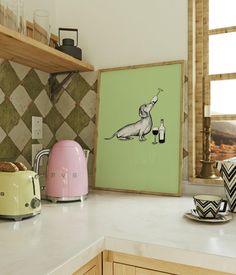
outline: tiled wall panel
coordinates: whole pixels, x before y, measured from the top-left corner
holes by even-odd
[[[95,125],[96,80],[97,76],[96,72],[76,74],[67,82],[52,103],[49,97],[48,80],[49,74],[36,70],[5,60],[0,60],[0,160],[22,161],[31,170],[31,150],[32,144],[39,143],[43,144],[43,148],[50,148],[57,141],[64,139],[72,139],[77,141],[81,144],[83,148],[91,150],[90,160],[93,158],[93,140]],[[39,116],[43,117],[43,139],[37,140],[33,140],[31,137],[32,116]],[[65,76],[60,76],[60,80]],[[91,172],[91,163],[90,165],[90,174]]]

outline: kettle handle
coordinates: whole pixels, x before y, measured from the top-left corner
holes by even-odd
[[[88,159],[90,152],[90,150],[85,149],[83,150],[84,152],[87,165],[88,163]]]
[[[35,155],[34,162],[33,171],[34,169],[35,173],[39,174],[39,164],[41,157],[45,155],[49,155],[50,151],[50,149],[44,149],[40,151]]]
[[[76,46],[78,46],[78,29],[74,28],[59,28],[58,31],[58,38],[59,36],[58,41],[60,46],[61,45],[60,32],[63,31],[75,31],[76,33]]]

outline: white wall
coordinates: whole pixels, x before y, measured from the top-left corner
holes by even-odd
[[[25,17],[32,22],[34,9],[45,9],[49,11],[50,15],[51,31],[56,34],[58,33],[58,27],[69,27],[78,28],[79,32],[79,46],[83,51],[83,60],[88,62],[94,65],[96,69],[137,64],[141,64],[172,60],[182,59],[187,60],[187,0],[66,0],[24,0],[25,8]],[[67,37],[67,32],[63,34]]]
[[[187,60],[187,0],[66,0],[54,0],[55,6],[55,27],[71,27],[79,29],[79,45],[83,51],[83,60],[95,65],[96,69],[136,64],[142,64],[162,61],[182,59]]]

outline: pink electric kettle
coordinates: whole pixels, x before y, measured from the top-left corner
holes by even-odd
[[[88,193],[88,180],[87,163],[89,152],[89,150],[83,150],[81,146],[76,142],[72,140],[63,140],[58,142],[53,146],[51,150],[47,149],[42,150],[37,153],[34,160],[34,170],[37,174],[39,171],[39,164],[41,157],[45,155],[49,155],[47,167],[46,184],[46,193],[47,199],[54,202],[61,201],[68,201],[83,200]]]

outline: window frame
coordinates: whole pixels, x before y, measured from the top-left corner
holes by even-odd
[[[201,167],[200,159],[202,159],[203,151],[203,135],[202,131],[203,127],[203,119],[204,105],[210,105],[210,82],[216,80],[221,80],[236,79],[236,73],[214,74],[209,75],[209,54],[208,50],[209,44],[209,36],[214,35],[232,32],[236,32],[236,26],[232,26],[214,29],[209,30],[208,20],[209,10],[209,0],[188,0],[188,98],[189,102],[188,106],[189,120],[189,129],[188,133],[189,139],[189,166],[188,164],[189,181],[199,183],[222,183],[222,179],[201,179],[196,177],[200,173]],[[236,120],[236,114],[234,115],[212,115],[211,120]]]

